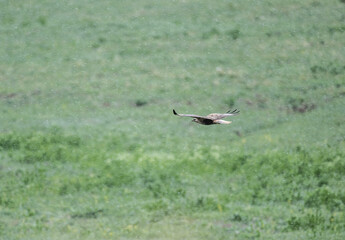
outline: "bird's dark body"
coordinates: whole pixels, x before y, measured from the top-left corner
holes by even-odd
[[[210,125],[215,124],[213,120],[209,119],[198,119],[199,122],[204,125]]]

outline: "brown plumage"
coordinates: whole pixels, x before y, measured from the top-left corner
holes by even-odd
[[[194,119],[191,121],[204,125],[223,124],[230,124],[231,122],[232,121],[228,121],[222,120],[223,118],[236,115],[240,112],[236,109],[232,111],[229,110],[229,111],[223,114],[215,113],[210,114],[206,116],[202,116],[190,114],[179,114],[173,109],[174,116],[175,115],[182,117],[191,117]]]

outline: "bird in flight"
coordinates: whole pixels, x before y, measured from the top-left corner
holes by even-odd
[[[215,113],[210,114],[206,116],[202,116],[190,114],[179,114],[173,109],[174,116],[175,115],[182,117],[192,117],[193,119],[192,121],[197,123],[200,124],[204,125],[223,124],[229,124],[232,122],[223,120],[222,119],[227,117],[232,116],[239,114],[239,110],[236,109],[232,111],[230,110],[223,114]]]

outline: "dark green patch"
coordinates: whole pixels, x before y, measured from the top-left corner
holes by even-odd
[[[240,30],[238,29],[235,29],[228,31],[226,34],[234,40],[237,40],[240,36]]]
[[[149,103],[147,101],[142,99],[139,99],[135,101],[135,106],[140,107],[147,105]]]
[[[84,212],[82,213],[76,213],[71,215],[72,218],[90,218],[88,219],[96,218],[101,214],[103,213],[103,209],[99,209],[97,210]]]

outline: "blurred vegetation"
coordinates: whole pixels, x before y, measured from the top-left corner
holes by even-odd
[[[270,239],[345,239],[345,114],[345,44],[344,1],[276,1],[270,0],[216,1],[54,1],[33,0],[29,1],[1,1],[0,30],[0,115],[0,239]],[[201,126],[172,115],[173,107],[180,112],[200,114],[226,111],[230,108],[240,109],[241,114],[231,119],[233,123],[228,126]]]

